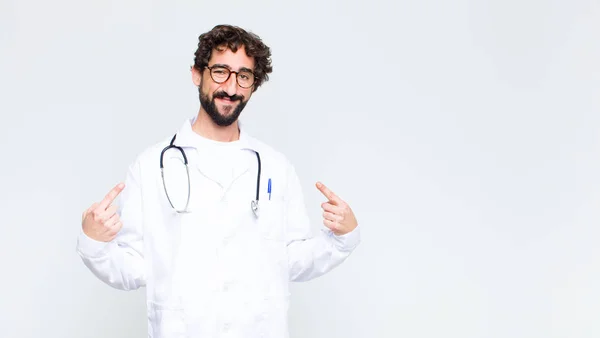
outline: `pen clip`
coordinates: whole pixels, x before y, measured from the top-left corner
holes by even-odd
[[[272,181],[270,177],[268,180],[268,184],[267,191],[269,195],[269,200],[271,200],[272,185]]]

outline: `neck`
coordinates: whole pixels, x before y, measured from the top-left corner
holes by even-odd
[[[192,130],[203,137],[212,140],[220,142],[230,142],[239,140],[239,127],[237,121],[232,124],[228,126],[220,126],[214,123],[207,113],[201,109],[198,114],[197,118],[192,126]]]

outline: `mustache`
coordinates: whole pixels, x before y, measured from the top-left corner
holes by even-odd
[[[244,96],[235,94],[230,96],[224,92],[220,91],[222,92],[218,92],[213,95],[213,99],[220,98],[227,98],[232,101],[242,101],[244,98]]]

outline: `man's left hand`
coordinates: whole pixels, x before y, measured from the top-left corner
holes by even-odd
[[[332,230],[334,234],[340,236],[348,233],[354,230],[358,226],[357,221],[353,212],[350,206],[320,182],[316,182],[316,187],[329,201],[322,203],[323,215],[323,222],[326,227]]]

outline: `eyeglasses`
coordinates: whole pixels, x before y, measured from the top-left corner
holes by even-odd
[[[255,75],[251,71],[247,70],[243,70],[236,72],[222,66],[211,66],[213,67],[206,66],[207,69],[209,69],[211,77],[215,82],[220,84],[227,81],[231,75],[231,73],[235,73],[237,82],[238,85],[243,88],[251,88],[255,81]]]

